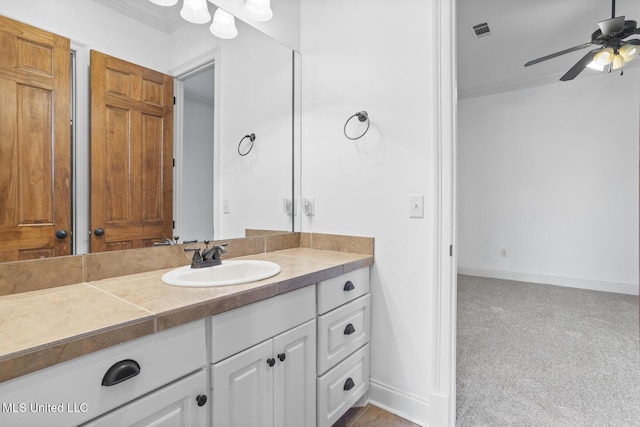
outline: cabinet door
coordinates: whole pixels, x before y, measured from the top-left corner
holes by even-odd
[[[204,368],[198,372],[158,390],[118,409],[108,414],[83,425],[83,427],[107,427],[120,426],[143,427],[207,427],[207,399],[201,398],[206,395],[206,374]]]
[[[213,365],[212,375],[213,427],[273,427],[273,376],[274,366],[270,366],[273,362],[273,340],[268,340]]]
[[[316,347],[316,321],[315,319],[279,335],[274,338],[274,354],[276,361],[274,384],[274,425],[280,427],[314,427],[316,418],[316,388],[315,383],[316,361],[315,357]]]

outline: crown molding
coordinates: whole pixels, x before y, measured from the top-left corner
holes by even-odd
[[[177,12],[176,6],[172,7],[164,7],[155,5],[147,0],[143,2],[127,0],[92,0],[99,4],[121,14],[165,33],[170,34],[185,25],[186,21],[182,20]]]

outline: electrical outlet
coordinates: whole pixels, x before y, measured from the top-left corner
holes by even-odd
[[[302,206],[303,214],[306,216],[314,216],[315,214],[315,201],[313,197],[302,198]]]
[[[505,249],[501,249],[500,252],[500,256],[504,258],[508,257],[507,256],[507,250]]]
[[[230,201],[228,200],[223,200],[223,213],[225,214],[229,214],[230,212]]]

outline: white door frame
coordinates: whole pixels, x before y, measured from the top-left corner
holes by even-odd
[[[184,161],[183,157],[184,135],[184,85],[183,81],[186,77],[212,65],[219,70],[220,50],[217,46],[215,49],[201,55],[197,58],[171,70],[170,74],[174,76],[174,94],[176,101],[174,108],[174,157],[175,161],[174,174],[174,218],[175,222],[174,235],[183,236],[182,230],[184,218],[182,197],[184,182],[183,177]],[[220,206],[219,175],[219,142],[220,80],[216,74],[214,81],[214,150],[212,162],[213,166],[213,204],[211,208],[214,215],[214,240],[219,235],[220,225],[219,215],[216,215],[216,207]]]
[[[431,333],[432,353],[430,396],[430,426],[454,426],[456,410],[456,312],[457,308],[456,295],[456,169],[455,165],[457,112],[456,59],[456,45],[455,41],[456,27],[455,1],[445,0],[434,0],[433,44],[434,48],[433,62],[434,80],[434,158],[433,177],[435,185],[434,198],[435,213],[434,224],[434,267],[432,301],[432,329]]]

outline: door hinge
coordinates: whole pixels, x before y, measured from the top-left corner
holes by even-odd
[[[175,229],[175,221],[176,220],[172,221],[172,228]]]
[[[176,162],[174,157],[172,160],[172,166],[175,167],[176,166]]]
[[[453,255],[453,245],[450,245],[449,250],[449,256],[452,257]]]
[[[176,105],[176,98],[174,95],[173,100],[173,105]]]

